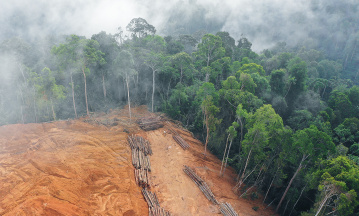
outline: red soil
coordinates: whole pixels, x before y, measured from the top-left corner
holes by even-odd
[[[219,177],[221,161],[209,153],[205,160],[202,154],[204,148],[202,143],[192,137],[190,133],[184,130],[176,129],[191,146],[189,150],[184,150],[173,140],[171,135],[167,133],[166,127],[153,131],[146,132],[140,129],[133,121],[137,118],[152,115],[145,107],[132,108],[133,119],[130,123],[126,109],[119,111],[113,111],[109,114],[96,114],[82,119],[39,124],[13,125],[0,126],[0,215],[148,215],[148,207],[134,178],[134,169],[131,163],[131,151],[127,144],[125,129],[131,133],[141,135],[150,141],[154,153],[150,158],[152,169],[150,180],[152,186],[151,190],[157,193],[161,206],[175,215],[220,215],[219,208],[211,203],[188,176],[183,171],[183,165],[188,165],[193,169],[207,182],[217,199],[221,202],[229,202],[235,209],[239,215],[260,215],[267,216],[274,215],[273,210],[265,209],[260,200],[253,201],[239,198],[232,190],[235,183],[235,174],[232,169],[227,170],[225,177]],[[253,206],[259,206],[259,211],[252,210]],[[170,123],[173,129],[174,124]]]

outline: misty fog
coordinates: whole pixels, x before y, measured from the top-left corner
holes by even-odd
[[[133,17],[142,17],[157,28],[157,34],[162,35],[192,33],[195,29],[192,25],[197,25],[196,28],[201,28],[210,33],[214,33],[218,31],[227,31],[237,40],[243,35],[253,43],[253,50],[259,51],[272,46],[279,41],[283,41],[293,45],[301,41],[313,40],[315,44],[318,34],[325,35],[333,32],[329,23],[334,23],[339,19],[338,14],[331,14],[332,7],[341,2],[316,0],[309,1],[305,0],[276,0],[272,1],[256,0],[242,0],[238,1],[222,0],[214,0],[164,1],[160,0],[148,1],[118,1],[106,0],[102,1],[90,0],[62,0],[51,1],[39,0],[30,1],[23,0],[3,1],[0,11],[0,41],[10,37],[17,36],[33,39],[51,34],[74,34],[90,36],[101,31],[114,34],[119,26],[125,27]],[[356,8],[343,8],[342,13],[346,13],[349,18],[354,14]],[[342,35],[339,31],[336,35],[339,39]],[[345,0],[350,4],[356,1]]]

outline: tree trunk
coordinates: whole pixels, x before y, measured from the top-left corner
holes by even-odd
[[[152,106],[151,111],[154,112],[154,100],[155,86],[155,70],[151,69],[153,70],[153,82],[152,97]]]
[[[296,205],[300,199],[302,195],[302,194],[305,189],[307,185],[305,185],[301,191],[301,192],[297,200],[293,206],[293,207],[289,215],[290,216],[292,213]]]
[[[53,120],[56,121],[56,114],[55,113],[53,104],[52,99],[50,99],[51,107],[52,108]]]
[[[21,88],[20,89],[21,103],[20,105],[21,113],[22,124],[24,124],[25,120],[23,110],[23,94]]]
[[[224,175],[224,174],[226,170],[228,160],[229,154],[233,140],[233,137],[230,142],[230,144],[228,150],[226,159],[224,167],[224,170],[222,175]]]
[[[209,82],[209,73],[206,73],[205,78],[205,82]]]
[[[254,187],[256,187],[259,181],[258,182],[260,175],[261,177],[262,171],[264,169],[262,169],[264,165],[264,162],[263,165],[262,165],[259,173],[253,185],[249,188],[243,193],[241,195],[239,198],[240,198],[244,195]],[[253,169],[252,173],[254,171]]]
[[[130,101],[129,86],[129,79],[127,73],[126,76],[126,83],[127,87],[128,99],[129,115],[130,119],[130,124],[131,122],[131,112]]]
[[[239,118],[238,116],[239,123],[240,121],[241,133],[239,146],[239,150],[238,154],[240,155],[242,141],[243,139],[243,123],[240,116]]]
[[[239,189],[243,183],[244,181],[245,173],[248,163],[250,157],[251,155],[252,149],[251,147],[249,154],[248,154],[245,166],[241,176],[236,186],[234,187],[238,189]]]
[[[182,65],[180,68],[180,84],[182,82],[183,72]]]
[[[124,77],[123,79],[123,84],[124,92],[126,92],[126,81]],[[127,97],[126,93],[125,96],[126,97]]]
[[[321,98],[322,97],[323,98],[327,85],[326,83],[323,91],[322,94]]]
[[[303,155],[302,159],[296,171],[290,181],[283,195],[282,196],[280,201],[278,205],[277,206],[275,211],[278,212],[279,209],[288,191],[290,187],[293,182],[293,181],[299,172],[303,167],[302,164],[306,159],[309,155],[308,156],[304,155]]]
[[[204,155],[206,158],[206,152],[209,139],[209,124],[208,120],[207,111],[205,111],[206,115],[205,113],[205,117],[206,121],[205,119],[206,123],[206,130],[207,134],[205,144],[205,150]]]
[[[102,78],[103,90],[104,98],[106,98],[106,88],[105,83],[104,74],[102,74]]]
[[[75,101],[74,90],[74,86],[72,72],[71,72],[70,76],[71,80],[72,92],[73,105],[75,114],[75,118],[77,118],[77,114]]]
[[[284,97],[284,99],[285,99],[290,90],[292,83],[290,83],[290,85]]]
[[[46,101],[46,105],[47,115],[48,116],[47,120],[50,121],[50,114],[48,106],[48,104]]]
[[[318,210],[315,215],[316,216],[318,216],[323,207],[329,198],[331,196],[328,195],[327,194],[321,203]]]
[[[228,134],[226,142],[225,150],[223,156],[221,167],[220,171],[220,175],[224,176],[222,174],[222,170],[224,163],[226,153],[228,144],[228,141],[230,134]]]
[[[34,102],[33,101],[34,105],[34,111],[35,119],[35,123],[37,123],[38,119],[37,118],[36,103],[36,93],[35,88],[33,88],[34,94],[34,98],[33,96]]]
[[[118,100],[121,101],[121,90],[120,81],[120,77],[118,80]]]
[[[86,107],[87,115],[89,115],[88,103],[87,96],[87,90],[86,79],[86,75],[84,70],[84,66],[83,65],[82,70],[84,78],[85,92],[85,97]]]
[[[252,146],[248,154],[245,166],[241,176],[240,180],[241,182],[244,177],[246,169],[248,164],[249,158],[250,158],[253,146],[255,143],[255,142],[258,132],[257,132],[254,137],[254,139],[252,143]]]
[[[272,185],[277,175],[278,171],[280,167],[279,165],[277,169],[277,170],[269,186],[269,188],[268,188],[262,203],[264,204],[265,201],[269,192]]]
[[[291,199],[289,199],[286,204],[285,208],[283,212],[283,215],[285,215],[286,210]]]

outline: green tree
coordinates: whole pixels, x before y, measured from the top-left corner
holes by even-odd
[[[271,105],[264,105],[256,110],[255,114],[249,114],[246,120],[246,127],[248,131],[246,134],[242,143],[242,154],[247,158],[241,175],[236,187],[238,189],[240,188],[244,181],[250,174],[246,173],[248,165],[251,160],[251,156],[254,155],[253,159],[255,164],[261,164],[266,158],[266,151],[263,150],[273,145],[273,142],[283,129],[283,122],[281,117],[277,114],[275,112]]]
[[[184,52],[182,52],[176,54],[170,58],[171,63],[172,63],[175,68],[179,69],[180,73],[180,81],[179,81],[181,84],[184,74],[189,75],[190,75],[193,69],[192,60],[191,56]]]
[[[309,162],[313,160],[318,160],[321,158],[326,158],[330,152],[333,153],[335,152],[335,146],[330,136],[324,132],[320,131],[313,124],[310,128],[306,128],[302,130],[298,130],[293,136],[293,142],[292,150],[293,148],[293,153],[289,159],[291,161],[294,163],[299,163],[298,167],[290,180],[275,210],[278,211],[292,184],[294,180],[300,171],[306,167]]]
[[[149,67],[151,69],[152,73],[152,94],[151,101],[152,101],[151,108],[152,113],[154,110],[154,98],[156,86],[155,80],[156,76],[156,72],[160,72],[166,59],[164,54],[163,53],[163,52],[165,48],[165,42],[163,38],[159,36],[155,35],[156,36],[147,36],[145,39],[146,44],[146,48],[143,50],[144,54],[144,61],[145,65]]]
[[[130,22],[126,27],[126,30],[132,33],[132,38],[138,38],[145,37],[148,35],[154,35],[156,32],[156,30],[154,26],[150,24],[144,19],[140,17],[138,18],[133,18]]]
[[[105,61],[108,64],[98,64],[94,72],[101,78],[102,82],[102,87],[104,99],[105,97],[106,99],[107,95],[106,81],[110,75],[111,68],[112,64],[111,64],[114,60],[116,58],[119,47],[116,40],[114,36],[103,31],[100,32],[100,33],[92,35],[91,39],[96,40],[99,44],[99,50],[104,53],[103,57]]]
[[[285,95],[290,110],[292,110],[295,101],[300,94],[306,90],[307,84],[307,66],[305,62],[300,59],[300,58],[297,57],[290,60],[287,67],[288,68],[289,80],[287,89],[288,89],[286,94]]]
[[[197,50],[194,54],[199,60],[203,66],[210,66],[211,63],[216,60],[222,57],[223,57],[225,50],[222,46],[222,41],[220,37],[211,34],[207,34],[202,37],[202,41],[198,45]],[[209,74],[206,74],[205,82],[209,82]]]
[[[225,56],[230,58],[231,60],[233,57],[233,53],[235,49],[235,40],[230,36],[228,32],[218,32],[217,31],[216,36],[218,36],[222,39],[223,45],[224,49],[225,47]]]
[[[347,93],[339,90],[335,90],[331,92],[328,102],[328,104],[334,111],[338,111],[340,113],[340,117],[345,118],[347,118],[351,116],[352,112],[352,104],[348,97]]]
[[[78,71],[82,72],[84,79],[84,84],[86,108],[87,115],[89,115],[88,103],[87,98],[86,74],[90,72],[89,67],[94,66],[98,64],[105,64],[105,60],[103,58],[104,53],[99,50],[99,45],[97,41],[93,40],[87,40],[83,38],[76,35],[72,35],[66,38],[66,42],[52,48],[52,52],[57,56],[60,62],[60,67],[64,70],[69,71],[71,80],[73,103],[76,118],[77,115],[74,90],[73,73]]]
[[[359,186],[359,167],[354,162],[350,161],[347,157],[343,156],[339,156],[330,160],[324,160],[320,163],[320,167],[313,175],[313,179],[317,179],[319,183],[318,188],[320,192],[318,195],[318,201],[316,205],[316,215],[318,215],[322,212],[329,214],[336,214],[345,216],[354,215],[359,213],[359,209],[357,208],[359,204],[358,196]]]
[[[236,122],[233,122],[231,126],[228,128],[226,132],[228,133],[225,149],[223,157],[222,162],[220,173],[220,175],[224,175],[227,165],[229,154],[232,145],[233,139],[235,139],[237,137],[237,133],[236,128],[240,127],[238,126],[240,125]],[[228,148],[228,152],[227,152],[227,148],[228,140],[230,140],[230,143]],[[222,169],[223,165],[224,167],[223,173],[222,174]],[[227,156],[225,156],[226,154],[227,153]],[[225,163],[224,161],[225,159]]]
[[[56,121],[56,113],[54,107],[54,101],[66,99],[65,92],[65,87],[61,85],[57,85],[56,82],[55,78],[52,71],[48,68],[46,67],[42,70],[42,74],[38,74],[34,73],[31,79],[34,84],[35,88],[37,91],[37,95],[41,97],[41,99],[42,99],[51,105],[52,115],[54,121]]]
[[[285,69],[281,69],[279,70],[275,70],[271,72],[270,83],[271,88],[272,92],[273,92],[278,95],[282,96],[284,95],[285,85],[285,77],[286,71]]]
[[[210,133],[214,132],[216,129],[216,125],[220,124],[221,120],[218,119],[214,116],[219,112],[219,108],[218,107],[214,105],[213,97],[211,95],[207,95],[203,100],[201,105],[203,116],[204,114],[204,123],[206,127],[206,134],[205,149],[204,154],[206,158],[206,152],[209,139],[210,135]]]
[[[248,64],[243,64],[237,73],[243,73],[241,72],[249,74],[257,73],[262,76],[266,75],[265,74],[265,72],[262,66],[254,63],[246,63]]]
[[[254,82],[250,74],[248,74],[243,72],[241,73],[240,74],[239,81],[240,89],[243,91],[247,91],[251,93],[254,93],[257,86]]]

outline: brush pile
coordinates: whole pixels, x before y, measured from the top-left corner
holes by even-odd
[[[185,150],[189,148],[190,147],[188,143],[180,136],[176,135],[172,135],[174,140]]]
[[[136,122],[141,128],[142,129],[146,131],[153,130],[155,130],[159,128],[162,128],[164,125],[160,120],[158,117],[144,117],[146,118],[141,118],[136,121]]]
[[[214,195],[207,184],[206,183],[206,182],[201,179],[190,167],[186,166],[184,166],[185,168],[183,169],[184,171],[196,184],[207,198],[209,200],[213,203],[217,205],[219,204]]]
[[[171,214],[167,211],[164,208],[160,207],[160,205],[157,198],[156,194],[151,192],[151,191],[144,189],[142,189],[142,192],[145,199],[149,207],[149,216],[170,216]]]
[[[132,149],[136,149],[142,151],[146,156],[148,155],[152,155],[152,150],[149,141],[146,140],[142,137],[141,136],[129,135],[128,138],[128,142],[131,148]]]
[[[221,213],[225,216],[238,216],[238,215],[233,208],[230,203],[224,202],[226,203],[221,203],[220,205],[220,209]]]

